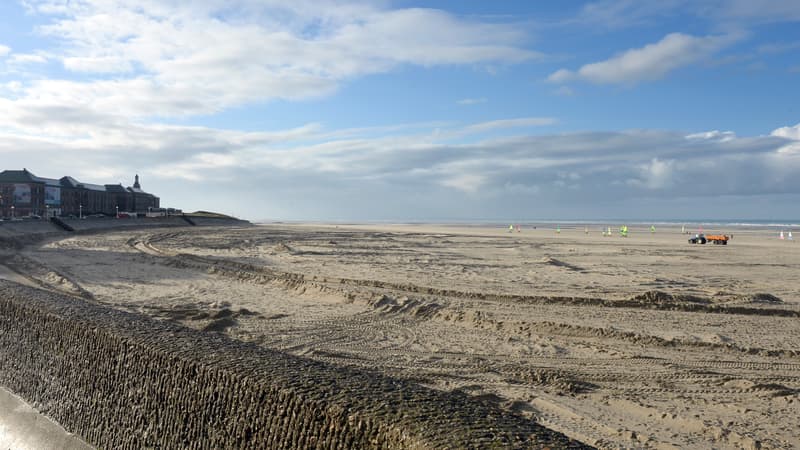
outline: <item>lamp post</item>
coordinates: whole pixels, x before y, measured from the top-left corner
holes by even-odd
[[[12,220],[15,216],[15,206],[13,205],[11,206]]]
[[[79,219],[82,219],[82,204],[79,204]]]
[[[119,218],[119,210],[118,206],[119,205],[115,206],[116,214],[116,218]]]
[[[49,205],[45,205],[46,209],[46,213],[45,218],[46,220],[49,219]]]
[[[152,207],[148,206],[148,218],[152,217],[151,216],[151,213]]]

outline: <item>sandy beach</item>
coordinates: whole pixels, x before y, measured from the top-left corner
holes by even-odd
[[[522,415],[588,444],[602,448],[795,448],[800,446],[800,301],[799,289],[800,243],[777,239],[776,231],[757,227],[715,230],[735,234],[729,245],[689,245],[679,226],[633,227],[627,238],[601,235],[600,226],[561,226],[558,234],[554,225],[524,226],[517,232],[508,232],[507,226],[268,224],[254,227],[132,230],[52,238],[17,249],[0,250],[0,276],[121,309],[132,311],[326,362],[375,370],[441,390],[459,390]]]

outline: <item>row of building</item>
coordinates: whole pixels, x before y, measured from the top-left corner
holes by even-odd
[[[0,173],[0,217],[7,218],[37,216],[83,216],[95,214],[114,215],[124,212],[129,213],[144,214],[153,209],[160,208],[159,197],[141,190],[138,174],[132,187],[125,187],[121,184],[112,184],[100,185],[84,183],[68,176],[56,179],[38,177],[26,169],[21,170],[5,170]]]

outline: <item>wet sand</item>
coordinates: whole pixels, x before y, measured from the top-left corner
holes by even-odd
[[[32,284],[119,308],[138,312],[331,363],[368,368],[444,390],[460,390],[534,420],[584,442],[604,448],[790,448],[800,446],[800,296],[796,279],[800,265],[800,244],[778,240],[772,229],[736,229],[730,245],[691,246],[678,228],[659,227],[656,233],[632,227],[629,238],[601,236],[599,225],[585,228],[526,227],[510,234],[505,227],[410,225],[359,225],[279,224],[246,228],[205,228],[126,231],[52,239],[1,254],[6,273]]]

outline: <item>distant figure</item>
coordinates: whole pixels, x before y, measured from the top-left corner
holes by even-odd
[[[607,237],[611,237],[612,235],[612,231],[610,226],[608,227],[607,228],[607,233],[605,234]]]
[[[626,225],[622,225],[620,228],[620,237],[627,237],[628,235],[628,228]]]
[[[556,233],[560,234],[560,226],[557,226],[556,231]]]
[[[784,234],[784,232],[782,231],[780,231],[779,238],[780,240],[784,240],[785,239]]]
[[[519,224],[516,225],[516,230],[518,233],[521,232],[521,228]]]
[[[685,225],[682,225],[681,233],[683,234],[687,234],[686,233]]]
[[[650,230],[651,233],[655,233],[656,230],[654,225],[651,225]]]
[[[510,223],[508,232],[511,233],[513,232],[514,228],[513,224],[511,224]]]
[[[585,234],[587,234],[588,236],[589,231],[588,226],[585,226]]]
[[[792,232],[790,230],[788,233],[787,239],[789,240],[793,240]]]

